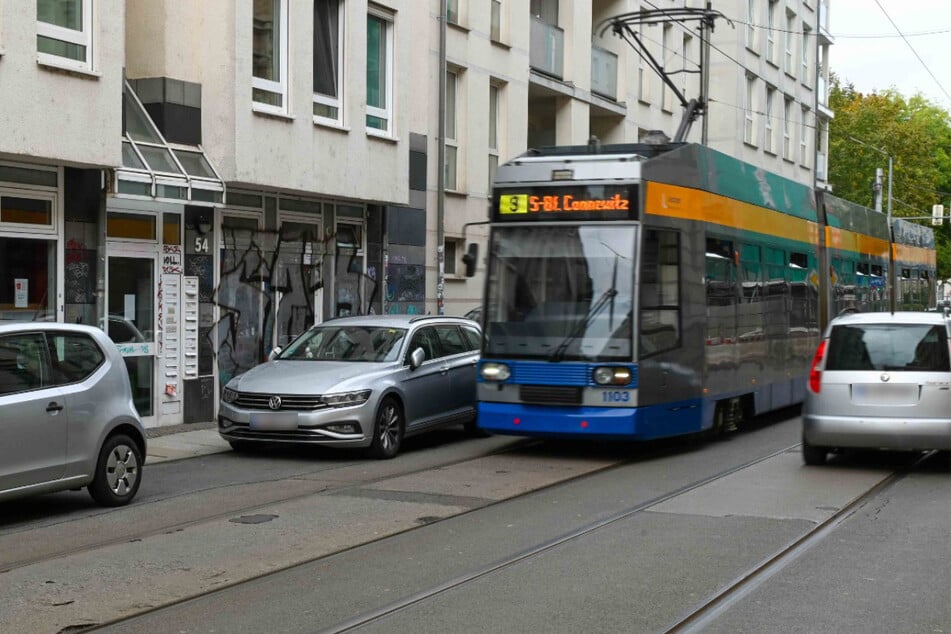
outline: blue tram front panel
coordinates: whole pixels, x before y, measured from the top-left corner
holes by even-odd
[[[638,376],[636,364],[609,364],[613,366],[622,365],[630,369],[631,381],[625,385],[598,385],[593,378],[594,369],[605,364],[586,363],[524,361],[504,361],[511,374],[505,381],[492,381],[484,379],[480,370],[478,382],[478,427],[493,433],[531,436],[562,437],[578,436],[645,440],[699,432],[702,425],[701,399],[641,407],[638,403]],[[479,365],[500,363],[494,360],[483,360]]]

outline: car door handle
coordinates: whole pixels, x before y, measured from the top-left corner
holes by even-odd
[[[64,409],[64,406],[59,404],[55,402],[51,402],[47,405],[46,410],[47,412],[51,413],[60,411]]]

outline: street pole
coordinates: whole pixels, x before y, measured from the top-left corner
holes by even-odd
[[[444,251],[445,233],[444,221],[445,215],[445,169],[446,152],[445,141],[446,119],[446,85],[447,63],[446,45],[447,17],[447,5],[446,1],[441,1],[439,15],[439,59],[438,96],[437,193],[437,215],[436,258],[437,274],[436,297],[436,311],[439,316],[445,314],[444,301],[445,277],[445,255]]]
[[[893,159],[891,155],[888,155],[888,180],[887,203],[887,218],[889,242],[889,271],[888,275],[889,299],[890,312],[894,313],[896,308],[896,302],[895,265],[893,244],[894,240],[892,224],[892,193],[893,171]]]

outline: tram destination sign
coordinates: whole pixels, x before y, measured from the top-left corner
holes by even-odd
[[[638,216],[637,185],[573,185],[510,189],[496,189],[491,220],[498,222],[511,222],[561,220],[635,220]]]

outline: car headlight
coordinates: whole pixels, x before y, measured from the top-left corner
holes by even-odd
[[[370,397],[372,390],[362,390],[356,391],[331,394],[326,394],[321,397],[321,401],[330,407],[344,407],[364,404]]]
[[[503,363],[494,363],[489,362],[482,364],[480,371],[482,378],[487,381],[504,382],[511,376],[511,371],[508,365]]]
[[[227,403],[231,403],[238,399],[238,393],[231,389],[226,387],[222,392],[221,398],[222,402]]]
[[[599,366],[593,372],[593,380],[599,385],[628,385],[632,377],[631,369],[624,367]]]

